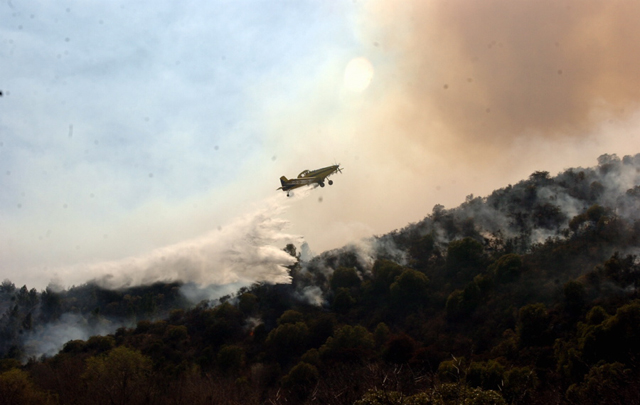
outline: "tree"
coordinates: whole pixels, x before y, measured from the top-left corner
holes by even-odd
[[[409,252],[415,263],[416,268],[421,269],[428,267],[430,260],[434,253],[436,247],[435,245],[435,241],[432,235],[428,234],[416,239],[414,243],[412,243],[409,249]]]
[[[28,373],[17,368],[14,368],[0,374],[0,405],[12,405],[16,404],[25,405],[36,405],[53,404],[54,400],[50,396],[43,392],[35,386],[29,377]]]
[[[301,400],[307,397],[319,379],[319,372],[315,366],[305,362],[300,362],[290,370],[288,374],[283,377],[282,382],[283,387],[288,388],[295,395],[296,399]]]
[[[396,263],[384,259],[382,260],[376,260],[372,269],[373,277],[374,275],[373,286],[374,293],[383,294],[388,294],[390,286],[395,280],[404,270],[404,268]]]
[[[326,341],[328,337],[332,336],[334,332],[336,321],[334,313],[322,313],[316,314],[308,320],[309,334],[309,347],[319,347]]]
[[[457,289],[451,292],[446,301],[446,315],[448,319],[453,320],[457,319],[467,314],[464,307],[464,295],[463,290]]]
[[[346,325],[336,331],[334,336],[328,338],[324,345],[321,346],[320,351],[321,356],[325,359],[330,359],[342,361],[354,361],[358,362],[363,360],[368,357],[375,345],[372,334],[360,325],[354,327]]]
[[[417,344],[414,339],[405,334],[399,334],[401,335],[394,336],[389,339],[384,350],[383,355],[384,360],[391,363],[403,364],[408,362],[412,357]]]
[[[219,350],[217,357],[217,364],[223,372],[228,373],[237,373],[241,369],[243,365],[245,360],[245,356],[243,348],[239,346],[235,345],[225,345]]]
[[[258,306],[258,301],[257,296],[251,293],[243,293],[239,298],[238,306],[241,311],[246,315],[251,315],[257,310]]]
[[[498,281],[505,283],[515,281],[520,276],[522,269],[522,260],[520,255],[516,254],[507,254],[502,256],[488,268],[489,272],[493,274]]]
[[[199,311],[199,315],[201,315],[204,322],[205,336],[213,346],[218,347],[228,341],[236,339],[242,336],[244,328],[244,315],[240,310],[228,302],[224,302],[213,309],[208,310]]]
[[[501,364],[494,360],[490,360],[485,362],[472,362],[467,373],[466,380],[471,387],[480,387],[484,389],[495,390],[499,390],[503,383],[505,370]]]
[[[508,402],[514,404],[527,404],[532,402],[534,392],[540,383],[534,370],[528,367],[516,367],[509,370],[504,373],[504,387],[502,390],[503,395]]]
[[[467,237],[462,239],[453,241],[449,244],[447,251],[446,265],[448,270],[458,281],[465,282],[471,279],[477,274],[485,270],[485,264],[484,249],[481,243],[474,239]]]
[[[297,311],[293,310],[287,310],[278,318],[277,323],[279,325],[290,324],[294,324],[299,322],[303,322],[304,320],[303,314]]]
[[[531,304],[521,308],[519,312],[519,317],[518,321],[517,332],[521,346],[525,347],[532,346],[542,346],[548,344],[548,331],[550,324],[550,320],[545,306],[541,303],[537,303],[535,304]]]
[[[341,288],[349,289],[359,287],[361,283],[361,281],[356,272],[355,268],[349,267],[338,267],[334,272],[331,278],[330,286],[333,291],[337,291]]]
[[[584,287],[582,284],[575,281],[570,281],[564,284],[563,290],[564,296],[564,301],[565,307],[568,312],[573,315],[579,315],[582,311],[585,304],[585,295],[586,295]]]
[[[348,288],[340,288],[337,292],[333,300],[332,306],[335,312],[341,314],[346,314],[356,302],[354,298],[350,294]]]
[[[581,341],[581,350],[586,361],[593,364],[601,360],[612,362],[620,362],[624,364],[631,362],[640,352],[640,301],[634,301],[617,309],[615,316],[609,317],[600,324],[588,327],[583,331],[583,335]]]
[[[376,327],[373,334],[376,348],[382,347],[388,340],[390,335],[390,331],[388,327],[384,322],[380,322]]]
[[[113,405],[120,405],[141,403],[148,394],[149,378],[152,368],[151,360],[137,351],[120,345],[120,347],[115,348],[105,355],[91,357],[86,360],[87,368],[83,376],[88,385],[89,391],[96,402]]]
[[[566,394],[569,400],[574,403],[587,404],[598,404],[602,403],[621,404],[633,403],[637,401],[637,397],[633,398],[625,398],[625,390],[634,379],[632,370],[625,368],[623,364],[617,362],[615,363],[607,363],[592,367],[582,383],[570,386]]]
[[[54,291],[48,286],[41,294],[41,316],[45,322],[49,322],[58,319],[62,314],[62,300],[60,295]]]
[[[265,344],[271,349],[278,360],[283,364],[293,357],[300,354],[306,349],[308,340],[309,332],[307,325],[303,322],[289,323],[282,324],[268,334]]]
[[[548,203],[538,204],[534,207],[532,214],[532,219],[535,227],[551,230],[558,230],[565,222],[567,218],[559,206]]]
[[[5,279],[0,285],[0,293],[8,294],[12,294],[16,289],[15,284],[10,281],[11,280]]]
[[[593,306],[589,311],[586,316],[586,320],[589,325],[598,325],[605,321],[609,316],[605,309],[600,306]]]
[[[390,288],[391,299],[394,304],[399,307],[403,307],[406,309],[420,308],[426,302],[429,280],[423,273],[410,269],[405,269],[400,275],[396,277]]]

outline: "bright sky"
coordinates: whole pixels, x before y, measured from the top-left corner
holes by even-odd
[[[263,275],[278,280],[277,264],[283,260],[267,248],[304,240],[316,254],[374,234],[382,234],[424,218],[438,202],[450,208],[462,202],[467,194],[483,195],[525,178],[535,170],[559,171],[572,166],[593,166],[601,153],[634,154],[640,152],[638,107],[639,7],[627,2],[594,1],[585,6],[579,1],[407,1],[162,1],[115,2],[12,0],[0,4],[0,188],[0,277],[41,289],[53,280],[65,286],[108,274],[125,261],[154,257],[148,268],[124,266],[121,272],[142,271],[146,276],[128,276],[132,283],[164,278],[149,276],[170,251],[182,251],[172,263],[179,266],[192,251],[183,246],[212,246],[198,251],[199,272],[175,271],[168,276],[213,283],[261,278],[238,267],[236,255],[255,256],[244,264],[252,267],[269,256]],[[294,177],[304,169],[314,169],[335,163],[343,165],[345,174],[333,176],[335,184],[289,200],[277,191],[280,176]],[[201,273],[224,275],[202,278]]]

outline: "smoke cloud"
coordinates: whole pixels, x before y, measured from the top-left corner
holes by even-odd
[[[445,154],[453,150],[471,157],[496,155],[522,138],[541,138],[586,137],[604,120],[628,119],[640,103],[640,90],[635,84],[640,81],[640,31],[636,28],[640,13],[640,4],[634,2],[562,0],[525,1],[493,0],[479,2],[456,0],[431,2],[417,1],[403,2],[379,1],[371,11],[378,23],[371,33],[394,63],[386,69],[386,86],[392,81],[395,90],[387,93],[382,120],[394,122],[401,134],[413,143],[428,148],[440,148]]]
[[[71,313],[63,313],[59,320],[44,325],[33,332],[26,335],[24,345],[25,351],[24,358],[39,357],[43,355],[49,356],[53,356],[59,352],[66,343],[72,340],[88,340],[91,336],[102,335],[106,335],[113,332],[123,324],[116,323],[103,319],[97,322],[91,324],[82,315]]]
[[[334,103],[343,76],[328,68],[325,82],[299,96],[300,102],[274,110],[274,139],[295,133],[296,141],[288,158],[309,159],[309,149],[314,159],[337,160],[346,168],[333,187],[320,190],[321,203],[309,198],[289,212],[294,228],[316,249],[337,248],[357,238],[386,233],[428,214],[436,203],[449,207],[464,203],[466,195],[487,195],[496,189],[517,182],[540,170],[555,174],[569,167],[589,166],[603,153],[634,154],[640,149],[639,79],[640,35],[636,22],[640,17],[640,3],[616,1],[544,0],[434,1],[377,1],[365,3],[355,30],[361,44],[361,55],[350,55],[342,60],[343,72],[353,56],[367,57],[375,72],[370,84],[363,92],[344,96]],[[309,211],[314,210],[315,223],[309,220]]]
[[[112,289],[163,282],[180,281],[190,283],[189,295],[206,296],[210,298],[208,293],[193,284],[200,286],[238,284],[264,281],[279,283],[291,282],[286,266],[293,264],[297,260],[282,250],[288,243],[300,244],[302,238],[285,232],[289,222],[279,217],[287,208],[290,201],[303,198],[306,193],[299,193],[288,201],[284,195],[277,195],[263,201],[254,211],[239,217],[227,225],[212,231],[200,237],[157,249],[148,253],[121,260],[73,266],[55,270],[56,278],[66,283],[84,283],[91,277],[99,285]],[[220,288],[215,288],[216,295]]]

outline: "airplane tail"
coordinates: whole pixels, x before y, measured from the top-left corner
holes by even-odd
[[[283,175],[280,179],[282,187],[281,187],[276,190],[284,190],[285,186],[286,186],[288,181],[290,181],[284,176]]]

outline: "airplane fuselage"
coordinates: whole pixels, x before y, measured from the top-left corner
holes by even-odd
[[[340,170],[339,164],[330,166],[310,171],[309,170],[305,170],[299,174],[297,178],[293,179],[287,179],[284,175],[280,178],[282,186],[278,189],[280,190],[287,191],[307,185],[317,184],[324,188],[324,180],[331,175]],[[330,186],[333,182],[329,181]]]

